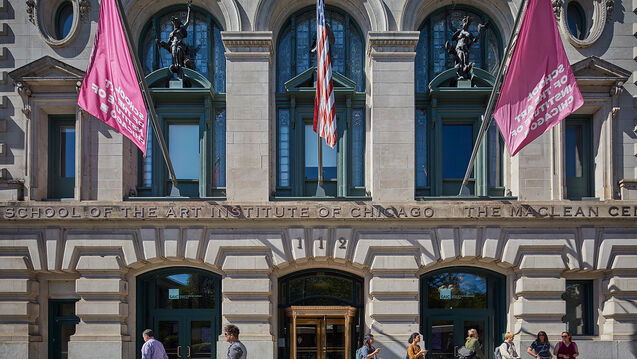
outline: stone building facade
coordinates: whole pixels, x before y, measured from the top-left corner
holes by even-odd
[[[309,50],[315,9],[312,0],[195,0],[188,42],[193,65],[181,86],[171,87],[166,54],[154,46],[154,37],[166,40],[170,15],[186,16],[183,1],[122,0],[178,176],[182,197],[172,197],[156,139],[151,142],[146,159],[126,138],[76,107],[77,94],[92,47],[99,11],[97,0],[1,0],[0,9],[0,358],[140,358],[141,331],[152,327],[173,358],[224,358],[227,349],[222,326],[237,324],[251,358],[351,359],[364,333],[373,333],[382,359],[404,358],[408,335],[421,331],[429,358],[453,358],[469,327],[477,328],[488,359],[507,331],[513,332],[519,351],[524,351],[540,329],[555,343],[564,329],[573,333],[583,358],[637,358],[637,64],[637,3],[633,0],[553,1],[556,19],[585,104],[578,112],[511,157],[492,130],[479,154],[468,197],[457,198],[458,168],[463,170],[503,52],[522,1],[347,0],[326,2],[328,19],[335,33],[334,64],[339,143],[334,153],[324,149],[325,196],[315,196],[317,168],[311,126],[314,64]],[[462,15],[492,26],[471,55],[476,67],[470,89],[458,87],[441,46]]]

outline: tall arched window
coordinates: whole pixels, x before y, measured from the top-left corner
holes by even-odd
[[[277,69],[276,92],[277,118],[277,197],[306,197],[315,195],[318,179],[318,139],[312,128],[316,73],[316,54],[310,51],[316,31],[316,7],[309,7],[291,16],[283,26],[277,41]],[[334,149],[329,148],[323,141],[321,146],[323,167],[324,187],[327,197],[359,197],[365,195],[364,166],[365,140],[365,105],[364,38],[358,26],[349,15],[335,8],[326,7],[326,18],[334,34],[334,44],[331,46],[338,140]]]
[[[436,11],[426,18],[420,27],[420,37],[416,52],[415,69],[415,84],[416,102],[415,125],[416,196],[456,196],[460,187],[480,125],[480,117],[484,111],[503,52],[501,35],[495,23],[479,10],[464,6],[447,6]],[[477,160],[478,171],[474,172],[470,180],[470,190],[473,195],[488,196],[501,196],[504,192],[502,185],[502,163],[503,143],[494,122],[483,142],[486,146],[486,152],[482,151]],[[458,83],[453,56],[444,49],[447,41],[454,45],[452,37],[466,15],[472,20],[468,31],[477,36],[478,24],[490,23],[489,27],[482,31],[480,38],[470,49],[470,61],[475,63],[472,79],[466,83]]]
[[[211,15],[201,8],[192,7],[185,40],[190,68],[185,68],[183,81],[178,81],[168,68],[172,62],[172,53],[157,46],[155,39],[167,41],[173,28],[170,18],[175,16],[185,21],[187,14],[186,6],[172,6],[162,10],[151,17],[143,28],[140,38],[139,54],[149,87],[154,99],[161,126],[178,182],[181,195],[187,197],[225,197],[225,171],[226,167],[225,150],[226,134],[225,117],[225,49],[221,39],[221,27]],[[148,125],[147,157],[140,160],[138,196],[165,196],[172,192],[169,177],[157,140]]]

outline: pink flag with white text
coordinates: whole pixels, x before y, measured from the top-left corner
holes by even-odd
[[[560,37],[550,0],[529,0],[509,67],[503,83],[500,96],[494,112],[495,118],[511,155],[515,154],[526,145],[559,123],[563,119],[583,105],[583,99],[578,87]]]
[[[78,97],[78,105],[92,115],[112,127],[135,143],[145,156],[146,148],[146,138],[147,112],[129,49],[120,17],[115,0],[101,0],[100,14],[92,52],[84,79]]]

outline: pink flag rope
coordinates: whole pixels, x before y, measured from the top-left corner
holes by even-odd
[[[502,86],[501,93],[495,109],[494,115],[511,155],[515,155],[526,145],[559,123],[563,119],[582,106],[583,100],[562,44],[550,0],[530,0],[523,20],[510,64]]]
[[[80,89],[78,100],[78,105],[92,115],[110,126],[134,142],[139,149],[146,155],[146,138],[147,112],[125,36],[115,0],[101,0],[100,15],[93,48],[86,73]]]

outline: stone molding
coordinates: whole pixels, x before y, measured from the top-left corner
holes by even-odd
[[[90,4],[88,0],[70,0],[73,10],[73,18],[71,28],[66,37],[62,39],[57,39],[53,34],[54,29],[52,28],[54,21],[50,21],[44,17],[51,16],[56,13],[58,7],[63,2],[60,0],[26,0],[26,10],[29,21],[35,25],[43,41],[53,48],[60,48],[70,45],[79,32],[81,26],[80,22],[87,23],[89,18]]]
[[[568,3],[574,0],[553,0],[553,6],[556,19],[561,32],[565,36],[572,45],[579,48],[583,48],[591,46],[599,39],[604,31],[606,24],[613,22],[614,0],[606,0],[592,1],[593,10],[591,14],[586,14],[592,18],[592,24],[585,39],[581,40],[572,35],[569,29],[567,21],[567,16],[561,16],[562,14],[566,14]]]
[[[225,31],[221,32],[222,40],[226,49],[226,58],[230,60],[236,58],[264,58],[271,59],[273,50],[273,40],[271,31],[239,32]]]
[[[371,58],[386,57],[400,57],[415,58],[416,50],[419,38],[419,32],[415,31],[393,31],[389,32],[368,32],[368,55]]]

